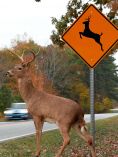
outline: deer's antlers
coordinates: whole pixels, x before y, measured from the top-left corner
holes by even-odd
[[[24,55],[24,50],[23,52],[21,56],[20,56],[12,51],[10,50],[8,50],[9,52],[16,56],[20,59],[23,64],[24,61],[23,57]]]
[[[23,49],[23,52],[21,56],[17,54],[10,50],[8,50],[8,51],[19,58],[23,65],[24,64],[28,64],[34,61],[36,57],[39,53],[39,50],[36,55],[33,50],[30,50],[31,55],[32,53],[32,58],[27,59],[27,62],[24,58],[25,49],[24,51]]]
[[[85,20],[90,21],[91,17],[91,15]]]
[[[90,21],[92,15],[92,11],[89,16],[87,16],[89,17],[84,20],[89,21]]]

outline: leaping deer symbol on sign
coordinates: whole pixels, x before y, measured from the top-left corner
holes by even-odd
[[[93,38],[97,44],[98,43],[100,45],[102,52],[103,50],[103,46],[101,42],[100,41],[101,37],[103,34],[102,32],[100,35],[96,33],[95,33],[92,31],[91,30],[89,26],[90,24],[90,17],[88,17],[83,23],[85,26],[85,28],[83,32],[79,32],[80,36],[81,40],[83,35],[84,36],[89,38]]]

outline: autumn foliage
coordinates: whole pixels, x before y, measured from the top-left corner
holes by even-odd
[[[18,91],[17,82],[12,79],[6,79],[5,73],[10,69],[16,64],[20,64],[18,58],[11,54],[9,50],[15,51],[13,52],[20,54],[25,50],[25,58],[30,57],[30,50],[37,54],[38,50],[39,52],[35,60],[31,65],[29,69],[30,69],[30,76],[32,79],[35,87],[39,90],[43,90],[49,93],[53,94],[58,95],[72,99],[80,103],[83,107],[85,112],[89,113],[90,108],[89,99],[89,69],[71,49],[67,45],[62,49],[54,45],[50,45],[46,47],[42,47],[37,44],[31,40],[27,41],[16,41],[12,48],[6,49],[1,50],[0,57],[0,83],[1,89],[1,93],[4,85],[8,91],[11,89],[11,98],[8,99],[9,103],[3,102],[3,109],[0,107],[1,112],[7,107],[11,100],[15,102],[23,101]],[[110,56],[105,59],[95,70],[95,106],[96,112],[105,112],[112,107],[112,99],[116,101],[118,100],[117,92],[118,88],[117,89],[118,84],[117,67],[114,63],[114,58]]]

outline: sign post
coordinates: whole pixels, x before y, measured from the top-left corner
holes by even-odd
[[[93,145],[95,148],[95,115],[94,111],[95,113],[94,100],[94,70],[92,67],[90,70],[90,107],[91,121],[91,127],[90,125],[91,131],[90,129],[91,132],[92,137],[93,135]]]
[[[90,103],[91,123],[91,134],[93,135],[94,143],[94,147],[95,145],[95,123],[94,104],[94,69],[97,64],[107,55],[109,51],[118,41],[118,28],[109,21],[106,16],[103,15],[94,5],[90,5],[75,21],[65,32],[62,37],[63,40],[72,48],[91,69],[90,70]]]

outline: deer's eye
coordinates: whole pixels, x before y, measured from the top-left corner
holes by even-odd
[[[22,68],[18,68],[18,70],[22,70]]]

